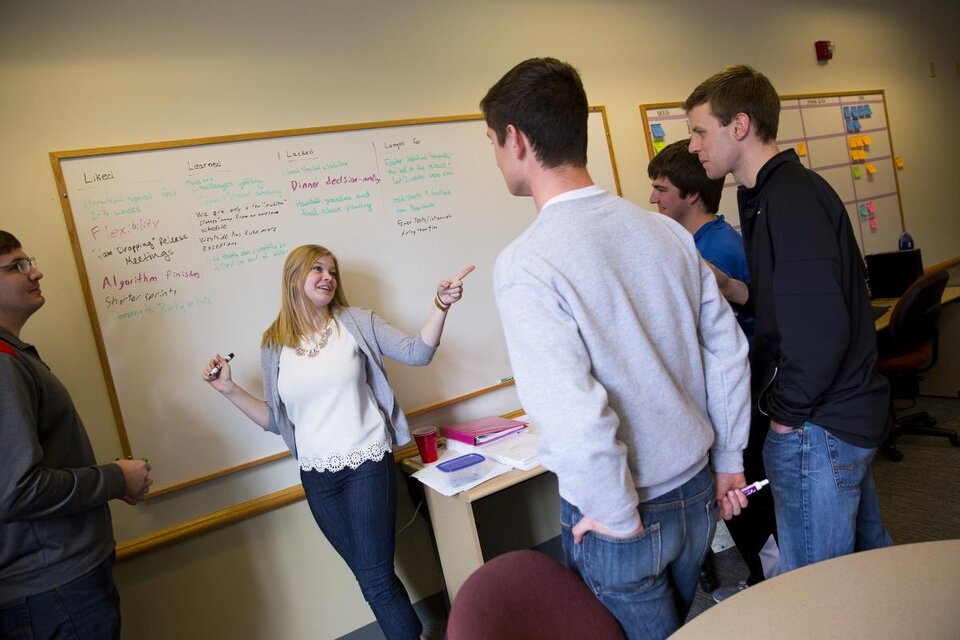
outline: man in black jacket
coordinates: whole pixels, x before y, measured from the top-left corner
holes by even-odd
[[[781,100],[767,78],[748,66],[730,66],[702,82],[684,103],[692,129],[689,151],[696,154],[711,179],[732,173],[739,185],[738,200],[751,277],[750,292],[756,319],[754,346],[751,359],[755,406],[770,421],[763,456],[775,501],[782,571],[848,553],[893,544],[882,523],[870,463],[887,432],[889,391],[886,381],[876,372],[876,336],[863,271],[863,263],[845,207],[830,185],[816,173],[804,167],[793,149],[778,153],[776,140]]]

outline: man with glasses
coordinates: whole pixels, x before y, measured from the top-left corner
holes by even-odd
[[[108,501],[119,498],[133,505],[150,489],[150,466],[146,461],[118,460],[110,464],[97,465],[87,434],[65,387],[41,359],[36,348],[20,339],[21,328],[45,302],[40,285],[43,275],[12,234],[0,230],[0,638],[120,638],[119,600],[112,573],[115,544]]]

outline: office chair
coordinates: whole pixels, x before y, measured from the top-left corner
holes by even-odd
[[[916,398],[919,394],[919,374],[929,370],[936,364],[938,355],[938,322],[941,310],[941,298],[949,277],[946,271],[938,271],[918,278],[900,297],[892,312],[889,328],[877,336],[879,353],[877,369],[891,381],[891,414],[894,418],[894,428],[889,439],[881,448],[892,461],[901,461],[903,454],[896,447],[896,437],[903,434],[914,434],[947,437],[953,446],[960,446],[960,438],[955,431],[935,427],[936,420],[925,411],[897,418],[893,408],[893,397]]]
[[[447,640],[563,640],[567,639],[624,640],[624,635],[618,622],[577,575],[546,554],[530,550],[507,552],[487,562],[469,576],[457,594],[452,606],[447,626]]]

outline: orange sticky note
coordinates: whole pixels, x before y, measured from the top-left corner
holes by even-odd
[[[855,153],[857,153],[857,159],[861,161],[865,160],[867,156],[866,155],[865,151],[861,150],[859,150]]]
[[[807,148],[805,143],[801,142],[797,144],[796,150],[799,157],[804,157],[807,155]]]
[[[904,167],[905,163],[902,157],[896,155],[895,159],[895,163],[898,169],[902,169]]]
[[[872,175],[877,173],[877,169],[873,163],[866,163],[865,168],[868,174]]]
[[[850,157],[852,161],[856,162],[858,159],[858,152],[855,150],[851,150],[850,153]]]
[[[859,146],[858,143],[857,136],[852,136],[848,137],[848,145],[851,150],[855,149]]]

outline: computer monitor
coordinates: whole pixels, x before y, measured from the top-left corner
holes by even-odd
[[[867,275],[872,298],[899,298],[913,282],[923,274],[923,266],[920,248],[909,250],[884,252],[865,256]]]

